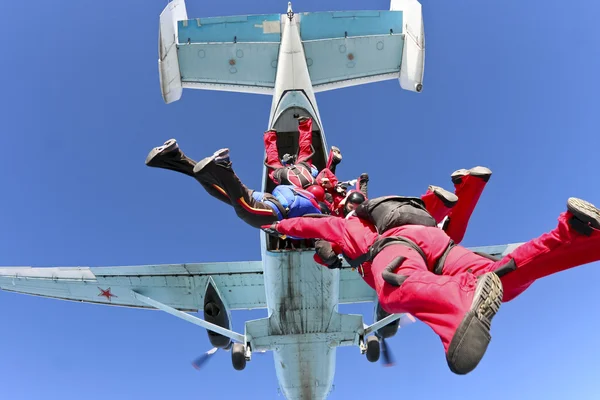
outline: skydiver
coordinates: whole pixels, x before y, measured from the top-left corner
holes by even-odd
[[[228,149],[219,150],[209,157],[197,162],[186,156],[180,149],[175,139],[170,139],[161,146],[153,148],[148,155],[145,162],[147,166],[172,170],[194,177],[210,195],[227,204],[233,206],[238,217],[253,227],[258,228],[263,225],[286,218],[298,217],[308,213],[317,214],[329,211],[323,201],[324,195],[323,189],[317,185],[310,186],[305,190],[289,185],[278,185],[271,194],[255,191],[248,188],[240,181],[232,168]]]
[[[378,211],[385,216],[402,206],[408,208],[409,213],[399,214],[394,222],[397,226],[378,234],[375,226],[386,222],[376,216],[368,202],[361,205],[363,218],[353,215],[346,219],[332,217],[316,218],[294,218],[262,227],[267,233],[291,235],[302,238],[322,238],[339,246],[351,265],[359,263],[372,274],[369,279],[365,275],[364,280],[376,290],[380,304],[389,313],[410,313],[432,328],[442,341],[449,369],[457,374],[466,374],[474,370],[484,355],[490,341],[491,321],[498,311],[502,302],[508,302],[522,293],[536,280],[574,267],[600,260],[600,210],[590,203],[576,198],[568,198],[567,211],[560,214],[557,228],[523,244],[501,259],[475,253],[459,245],[454,245],[450,237],[436,226],[434,219],[424,211],[424,207],[413,206],[399,198],[389,197],[387,205]],[[385,199],[372,199],[373,205],[384,205]],[[375,224],[364,218],[365,209],[374,220]]]
[[[312,144],[312,118],[304,116],[298,118],[299,126],[298,155],[285,154],[280,161],[277,145],[277,130],[267,130],[264,135],[264,141],[266,156],[265,165],[270,169],[269,174],[270,179],[276,184],[293,185],[300,188],[306,188],[315,183],[315,178],[318,172],[311,160],[313,155]],[[329,155],[326,167],[335,171],[335,167],[341,162],[342,158],[339,148],[332,146]]]
[[[359,192],[364,198],[368,198],[368,186],[369,176],[365,173],[361,174],[359,178],[351,181],[343,182],[339,182],[334,172],[330,168],[325,168],[320,171],[316,178],[316,183],[324,188],[326,195],[326,199],[330,206],[333,215],[341,216],[345,216],[345,202],[352,192]],[[355,189],[349,189],[354,185]]]
[[[455,244],[459,244],[463,239],[471,216],[484,189],[492,174],[491,170],[484,167],[479,166],[469,169],[459,169],[450,175],[455,188],[454,195],[441,187],[431,185],[421,199],[426,210],[435,220],[437,224],[443,223],[442,229],[448,234]],[[317,263],[330,268],[339,268],[343,265],[338,255],[342,250],[332,243],[320,239],[315,241],[315,254],[313,258]],[[343,215],[346,216],[367,199],[362,194],[354,192],[348,195],[340,205]],[[331,215],[340,215],[333,212]]]

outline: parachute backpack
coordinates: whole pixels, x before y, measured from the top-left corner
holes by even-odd
[[[400,196],[385,196],[367,200],[354,210],[357,217],[368,221],[374,225],[379,233],[383,233],[389,229],[405,225],[418,225],[436,227],[437,225],[436,221],[426,209],[425,204],[420,198]]]

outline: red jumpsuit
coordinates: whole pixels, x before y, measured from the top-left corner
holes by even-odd
[[[456,244],[462,242],[471,216],[485,187],[487,182],[479,177],[471,175],[467,175],[461,178],[460,183],[454,184],[455,190],[455,194],[458,198],[458,202],[451,208],[446,207],[442,201],[429,189],[421,198],[424,202],[427,210],[439,224],[447,215],[449,221],[444,230]]]
[[[428,190],[421,198],[425,204],[426,209],[439,224],[448,215],[449,222],[444,230],[456,244],[460,243],[464,237],[470,218],[486,185],[486,181],[475,176],[467,175],[462,178],[460,183],[454,185],[458,201],[452,208],[446,206],[442,200],[432,191]],[[373,288],[372,279],[369,268],[363,268],[364,278]],[[329,266],[317,253],[314,256],[314,260],[321,265]],[[331,243],[332,250],[336,255],[342,252],[341,248],[333,243]],[[339,201],[343,200],[343,196],[333,205],[339,208]],[[338,214],[334,212],[332,215],[343,216],[343,213]],[[327,174],[326,176],[331,179],[331,175],[335,179],[336,176]],[[327,171],[323,170],[318,176]],[[316,181],[319,183],[319,176]]]
[[[308,171],[309,176],[311,172],[310,167],[312,163],[309,157],[312,155],[312,119],[310,118],[299,123],[298,128],[299,132],[298,147],[298,156],[296,162],[300,166],[304,166],[301,164],[307,164],[308,168],[307,173]],[[269,172],[269,177],[277,184],[281,183],[274,175],[277,170],[281,168],[286,168],[281,163],[277,146],[277,136],[276,132],[271,130],[266,132],[264,136],[264,142],[266,154],[266,163],[271,169]]]
[[[573,215],[568,211],[559,215],[557,228],[522,245],[499,261],[490,260],[458,245],[451,249],[445,261],[441,276],[432,272],[435,263],[446,248],[451,238],[439,228],[414,225],[406,225],[386,231],[381,237],[401,236],[410,239],[420,247],[426,256],[427,261],[413,248],[399,244],[392,244],[377,254],[371,264],[364,263],[365,281],[377,291],[380,304],[388,313],[410,313],[433,329],[440,337],[446,352],[457,328],[471,305],[477,283],[477,276],[496,270],[510,262],[515,269],[501,277],[504,290],[503,302],[510,301],[525,290],[537,279],[577,266],[600,260],[600,231],[592,228],[589,237],[579,233],[568,224]],[[329,217],[325,218],[296,218],[280,221],[277,226],[277,231],[284,234],[304,238],[321,238],[338,246],[349,258],[355,258],[367,251],[377,238],[374,227],[368,222],[355,217],[345,219]],[[407,257],[395,273],[406,278],[400,286],[392,286],[383,280],[382,271],[398,256]]]
[[[316,183],[324,188],[325,192],[330,195],[330,200],[328,204],[332,215],[342,217],[344,217],[343,204],[344,200],[351,190],[341,192],[337,190],[338,179],[332,171],[328,168],[325,168],[320,171],[316,178]],[[367,183],[359,178],[358,177],[355,190],[361,192],[366,197]],[[329,184],[325,186],[325,179],[328,179]]]

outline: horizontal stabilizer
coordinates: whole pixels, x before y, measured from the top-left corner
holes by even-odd
[[[188,19],[185,9],[184,0],[177,0],[170,3],[164,10],[160,18],[160,76],[163,99],[167,104],[180,99],[183,88],[217,90],[264,94],[271,94],[274,89],[281,32],[280,14],[253,15]],[[174,8],[173,3],[180,5],[181,9]]]
[[[385,80],[398,79],[402,88],[412,91],[421,91],[424,66],[419,57],[424,56],[424,39],[422,29],[422,17],[420,4],[415,0],[392,0],[390,11],[358,11],[301,13],[300,30],[310,75],[314,91],[318,92]]]

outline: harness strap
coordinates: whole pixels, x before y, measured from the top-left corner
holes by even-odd
[[[351,267],[357,268],[365,262],[371,261],[386,247],[395,244],[401,244],[411,248],[416,251],[421,255],[425,262],[427,262],[426,256],[422,249],[418,245],[408,238],[398,236],[396,237],[388,237],[377,239],[369,249],[367,252],[354,259],[349,258],[345,253],[341,253]]]
[[[316,152],[314,147],[312,144],[310,145],[312,152],[312,153],[302,159],[298,159],[299,151],[296,156],[297,158],[297,162],[305,162],[312,158],[315,154]]]
[[[269,201],[275,205],[278,208],[284,220],[287,218],[289,209],[288,208],[284,208],[277,198],[269,193],[265,193],[264,195],[264,199],[265,201]]]
[[[433,270],[434,274],[438,275],[442,275],[443,273],[443,268],[447,257],[452,249],[456,246],[452,239],[450,239],[450,240],[447,247],[442,255],[435,262]]]
[[[351,267],[357,268],[365,262],[371,261],[385,248],[391,245],[399,244],[411,248],[419,253],[427,266],[428,261],[423,249],[410,239],[399,236],[394,237],[388,237],[376,240],[367,253],[365,253],[354,259],[350,259],[346,254],[342,253],[343,256]],[[442,275],[444,265],[447,257],[451,250],[456,246],[454,242],[451,239],[446,248],[441,256],[434,262],[433,272],[438,275]]]

